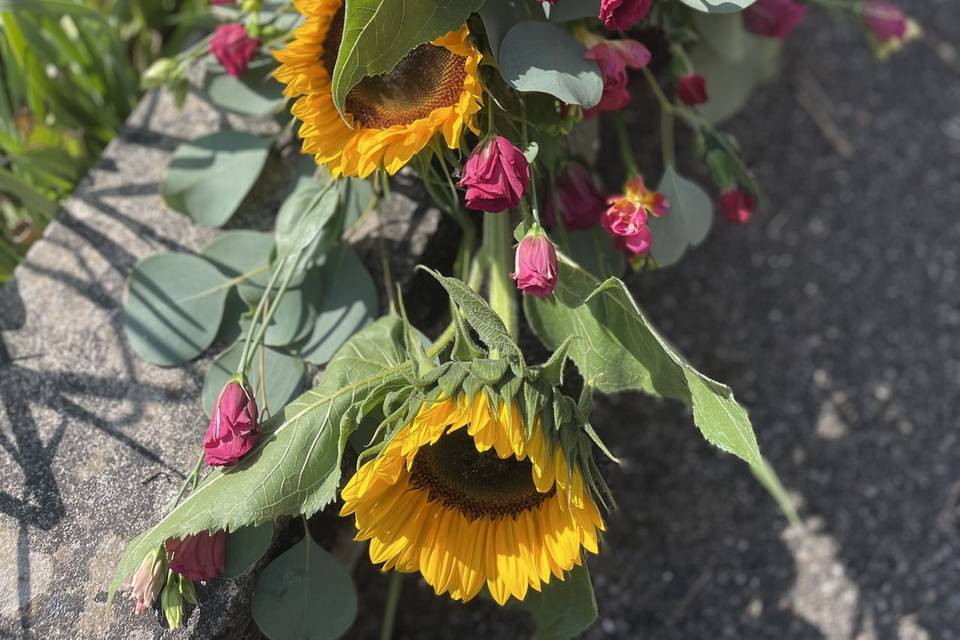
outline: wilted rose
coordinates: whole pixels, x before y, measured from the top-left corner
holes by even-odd
[[[243,72],[256,53],[260,46],[260,41],[249,36],[244,26],[239,23],[231,23],[219,26],[214,32],[210,44],[210,51],[231,76],[237,77]]]
[[[549,196],[544,209],[544,219],[551,225],[556,223],[556,209],[558,204],[562,213],[562,220],[567,229],[574,230],[589,229],[598,223],[606,207],[605,198],[598,188],[590,172],[580,164],[571,164],[556,178],[555,185],[556,203],[552,192]]]
[[[599,18],[608,29],[624,31],[641,21],[647,14],[653,0],[601,0]]]
[[[797,27],[806,14],[807,6],[795,0],[759,0],[746,9],[744,13],[744,18],[747,29],[754,33],[768,37],[784,39]]]
[[[465,202],[468,208],[488,212],[503,212],[518,205],[529,184],[530,176],[528,163],[522,152],[504,137],[497,135],[475,149],[465,164],[464,174],[458,185],[466,188]]]
[[[131,592],[130,599],[135,602],[135,613],[141,614],[151,608],[165,582],[167,571],[167,565],[162,548],[158,546],[146,555],[128,582]]]
[[[755,202],[752,196],[747,192],[738,187],[734,187],[721,193],[720,202],[721,212],[726,221],[733,224],[742,224],[749,221],[755,208]]]
[[[534,225],[518,245],[515,256],[515,270],[511,277],[517,282],[517,287],[525,294],[541,297],[547,297],[552,293],[556,285],[558,273],[556,248],[539,225]]]
[[[686,74],[679,78],[676,89],[677,95],[681,102],[688,106],[694,106],[708,102],[705,79],[699,74],[692,73]]]
[[[224,386],[213,409],[203,444],[206,464],[213,466],[218,466],[234,464],[252,449],[259,437],[258,422],[258,409],[252,394],[246,386],[237,380],[231,380]]]
[[[225,539],[226,535],[222,530],[213,534],[204,531],[188,536],[182,540],[175,538],[168,539],[165,543],[165,547],[170,556],[170,570],[195,581],[205,581],[218,576],[223,572],[225,557]]]
[[[619,110],[629,104],[631,98],[627,88],[628,81],[627,68],[640,69],[649,63],[651,56],[649,50],[641,43],[631,39],[611,40],[593,38],[588,40],[588,46],[595,41],[584,57],[598,62],[603,80],[603,90],[600,102],[593,107],[584,110],[584,117],[592,117],[602,112]]]
[[[610,235],[614,236],[616,245],[631,255],[636,255],[648,251],[652,242],[652,234],[647,225],[648,215],[659,217],[668,213],[669,204],[662,194],[647,189],[642,178],[638,176],[628,181],[625,186],[623,194],[616,195],[608,199],[609,206],[601,219],[602,226]]]

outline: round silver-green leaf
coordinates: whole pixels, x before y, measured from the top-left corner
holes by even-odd
[[[221,577],[229,579],[238,577],[252,568],[268,549],[273,538],[274,528],[272,521],[255,526],[251,525],[242,527],[227,534],[224,564],[224,568]]]
[[[667,198],[669,203],[669,213],[659,218],[651,216],[648,220],[648,225],[654,235],[650,253],[660,266],[666,266],[676,263],[690,246],[696,246],[704,240],[712,225],[713,217],[713,207],[710,197],[697,184],[678,174],[674,168],[668,166],[657,190]]]

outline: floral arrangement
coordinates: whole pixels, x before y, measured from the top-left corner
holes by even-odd
[[[543,637],[572,637],[591,625],[597,613],[585,556],[602,552],[606,513],[615,506],[598,459],[617,461],[601,437],[614,434],[590,419],[593,396],[635,390],[685,403],[706,440],[745,461],[791,519],[796,517],[773,471],[761,455],[747,413],[728,388],[697,371],[653,327],[621,278],[628,272],[669,267],[706,238],[716,214],[731,225],[750,221],[760,193],[732,138],[718,128],[774,70],[781,42],[803,19],[809,6],[796,0],[457,0],[441,3],[374,0],[209,1],[217,29],[175,58],[163,58],[144,74],[145,86],[166,86],[183,99],[194,64],[204,65],[203,90],[212,102],[232,113],[278,119],[280,131],[270,139],[230,129],[181,144],[174,153],[162,189],[168,205],[204,225],[223,226],[240,206],[272,153],[303,152],[313,163],[292,162],[292,189],[277,212],[274,233],[231,229],[198,254],[168,253],[141,260],[129,279],[125,312],[127,335],[140,356],[166,367],[197,357],[215,343],[225,347],[210,367],[202,390],[209,421],[196,464],[160,521],[131,541],[119,563],[110,593],[126,587],[139,613],[158,605],[170,627],[178,627],[197,598],[194,583],[238,576],[260,561],[273,540],[274,524],[303,518],[304,538],[262,568],[253,597],[253,617],[266,637],[328,638],[347,632],[358,606],[348,567],[312,539],[306,520],[327,508],[352,521],[372,563],[393,574],[383,625],[389,636],[403,573],[417,573],[437,594],[462,603],[482,595],[502,606],[515,600],[532,613]],[[387,269],[381,290],[345,238],[391,193],[391,178],[403,170],[416,177],[460,233],[451,273],[421,267],[450,302],[446,329],[429,338],[410,322]],[[882,0],[813,0],[857,20],[881,59],[920,32],[898,7]],[[631,99],[643,91],[659,105],[661,171],[641,174],[627,117]],[[600,127],[611,132],[626,180],[610,190],[595,177]],[[704,163],[716,196],[679,171],[674,130],[679,122],[691,131],[692,158]],[[530,362],[518,338],[524,321],[549,354],[541,363]],[[313,387],[297,396],[309,372],[320,371]],[[389,310],[378,319],[380,291],[386,292]]]

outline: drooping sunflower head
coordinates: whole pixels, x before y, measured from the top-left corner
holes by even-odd
[[[464,127],[477,131],[474,122],[481,103],[482,89],[478,71],[480,55],[470,42],[466,27],[416,47],[392,71],[363,79],[346,95],[343,119],[333,103],[331,85],[344,23],[344,0],[295,0],[296,7],[307,19],[294,33],[294,41],[274,55],[281,64],[274,76],[285,85],[284,95],[296,99],[291,111],[302,123],[299,130],[303,152],[312,154],[318,164],[325,165],[334,176],[366,176],[381,166],[391,174],[400,170],[439,133],[450,148],[458,148]]]
[[[589,471],[582,458],[583,448],[569,442],[567,427],[556,424],[553,412],[529,415],[517,400],[468,383],[456,391],[438,388],[417,402],[413,416],[390,437],[377,457],[362,464],[340,494],[345,502],[340,515],[355,515],[358,540],[370,540],[370,559],[385,569],[421,573],[438,595],[448,593],[456,600],[469,601],[486,586],[494,600],[502,605],[512,596],[522,601],[530,588],[538,591],[552,579],[564,580],[565,572],[582,563],[582,549],[596,553],[603,522],[585,476]]]

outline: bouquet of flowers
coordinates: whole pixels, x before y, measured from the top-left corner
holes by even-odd
[[[791,519],[796,517],[776,476],[759,451],[750,420],[729,388],[697,371],[652,325],[622,279],[627,273],[668,267],[705,239],[717,215],[729,224],[745,224],[756,209],[760,192],[732,137],[717,127],[744,104],[754,87],[775,72],[781,43],[805,16],[808,5],[795,0],[451,0],[443,3],[390,0],[209,0],[216,30],[176,57],[160,60],[143,75],[145,87],[165,86],[182,99],[191,81],[227,112],[276,122],[269,137],[229,129],[181,144],[173,155],[162,190],[168,205],[204,225],[222,226],[235,214],[272,155],[304,154],[314,162],[289,162],[293,186],[277,212],[273,232],[226,230],[199,255],[168,252],[139,262],[129,280],[125,313],[127,335],[140,356],[160,366],[177,365],[221,344],[203,386],[209,421],[196,464],[162,518],[128,544],[110,590],[128,589],[139,613],[158,603],[169,626],[178,627],[197,598],[194,582],[238,576],[268,551],[276,523],[304,528],[303,540],[273,556],[257,577],[253,618],[269,638],[341,636],[351,626],[358,606],[348,567],[312,539],[306,520],[328,508],[351,520],[371,562],[396,576],[416,572],[440,596],[463,602],[486,596],[501,606],[516,600],[532,613],[543,637],[572,637],[591,625],[597,613],[585,556],[602,552],[606,512],[615,506],[599,459],[617,461],[603,440],[616,434],[590,419],[593,397],[633,390],[683,402],[706,440],[745,461]],[[445,328],[428,336],[411,322],[388,268],[379,289],[346,238],[377,210],[400,172],[415,178],[455,225],[456,256],[448,273],[420,266],[444,296]],[[920,31],[895,5],[881,0],[810,0],[857,20],[881,59]],[[660,170],[641,174],[629,105],[638,92],[652,98],[659,109]],[[681,172],[674,137],[679,124],[690,130],[690,157],[704,164],[714,195]],[[613,189],[596,178],[601,131],[606,131],[626,179]],[[547,355],[533,363],[520,324],[539,340]],[[390,629],[400,582],[392,579],[383,625]],[[387,312],[377,319],[381,292],[388,298]],[[310,371],[315,384],[297,397]]]

